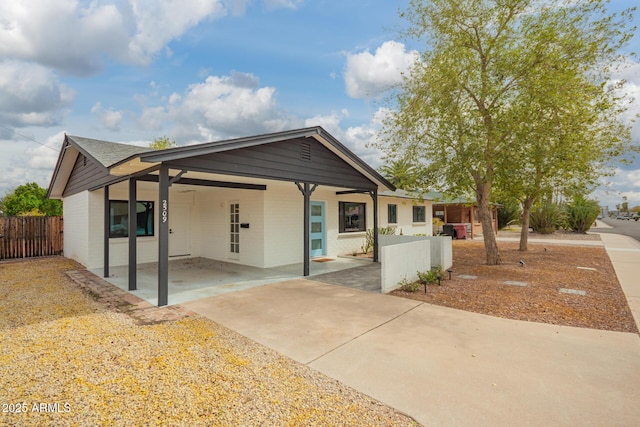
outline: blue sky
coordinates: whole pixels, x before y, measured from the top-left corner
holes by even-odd
[[[0,3],[0,196],[19,185],[34,180],[46,188],[54,166],[64,133],[146,146],[155,137],[167,135],[181,145],[316,125],[321,125],[375,167],[380,166],[382,153],[367,146],[375,138],[387,106],[384,97],[415,58],[415,52],[399,38],[398,31],[404,24],[397,11],[406,8],[408,0],[391,1],[277,0],[96,0],[24,0]],[[632,205],[640,205],[640,169],[637,165],[618,169],[608,193],[603,186],[594,195],[613,208],[625,194]],[[629,81],[628,88],[640,99],[640,66],[636,58],[623,77]],[[612,0],[612,10],[630,6],[629,0]],[[640,50],[640,38],[636,35],[629,49]],[[634,138],[640,145],[640,126],[634,126]],[[640,101],[636,101],[629,112],[640,113]]]

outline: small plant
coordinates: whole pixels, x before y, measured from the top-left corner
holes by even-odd
[[[420,283],[433,284],[438,282],[438,276],[443,277],[443,272],[441,266],[439,266],[427,271],[423,272],[418,271],[417,273]]]
[[[420,283],[418,282],[413,282],[409,281],[405,276],[399,283],[399,288],[401,291],[408,292],[415,292],[419,289]]]
[[[436,236],[440,235],[442,233],[444,222],[441,218],[435,217],[432,220],[433,231],[433,235]]]
[[[551,234],[553,233],[564,224],[564,212],[560,206],[551,202],[544,202],[530,213],[530,227],[536,232],[542,234]]]
[[[361,247],[362,252],[365,254],[369,252],[373,248],[374,238],[374,234],[373,229],[366,230],[365,240]],[[391,235],[395,234],[396,227],[390,226],[386,227],[378,227],[378,235]]]
[[[352,256],[356,257],[358,253],[357,250],[353,250],[352,252]]]

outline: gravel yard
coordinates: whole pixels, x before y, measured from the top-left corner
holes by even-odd
[[[520,253],[516,242],[499,242],[503,265],[487,266],[483,241],[453,240],[453,280],[442,280],[442,286],[429,286],[425,294],[423,286],[415,293],[393,291],[395,295],[427,302],[433,304],[512,319],[623,332],[639,332],[610,260],[604,248],[572,245],[542,244],[533,237],[529,241],[529,251]],[[600,240],[598,235],[557,234],[539,236],[546,239],[567,238],[582,240]],[[524,261],[524,266],[520,266],[520,260]]]
[[[80,290],[63,272],[78,269],[79,265],[64,258],[46,258],[26,261],[0,263],[0,406],[0,425],[177,425],[193,426],[232,425],[417,425],[413,420],[342,384],[318,373],[213,322],[195,315],[176,321],[142,325],[126,314],[97,301],[89,294]]]

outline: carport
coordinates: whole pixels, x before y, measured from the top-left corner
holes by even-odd
[[[153,217],[158,224],[152,235],[157,255],[157,306],[167,305],[169,288],[169,250],[170,220],[173,216],[171,199],[178,195],[174,187],[191,189],[202,196],[209,189],[255,195],[256,200],[270,197],[271,211],[267,212],[264,206],[255,215],[262,215],[263,240],[244,247],[255,252],[262,251],[262,258],[271,257],[270,262],[248,264],[265,267],[287,265],[287,261],[278,263],[272,259],[280,250],[293,248],[292,238],[304,240],[295,244],[297,254],[303,253],[298,275],[310,276],[311,249],[314,242],[310,237],[314,232],[310,218],[313,214],[311,196],[319,193],[337,208],[338,202],[348,204],[344,199],[357,199],[360,204],[366,199],[373,203],[373,223],[366,226],[373,229],[373,261],[378,262],[378,191],[396,188],[321,127],[308,128],[163,150],[152,150],[78,137],[66,136],[49,190],[49,196],[70,199],[87,211],[88,232],[93,236],[74,248],[81,252],[85,244],[88,248],[90,261],[96,266],[96,255],[101,248],[103,276],[108,279],[113,255],[119,260],[114,265],[127,264],[127,290],[134,291],[138,288],[137,266],[146,261],[138,259],[141,252],[149,258],[150,242],[139,238],[139,221],[130,221],[121,227],[122,232],[114,254],[113,225],[112,188],[128,211],[120,216],[139,219],[138,203],[145,203],[137,196],[141,186],[147,194],[150,188],[155,188]],[[253,226],[236,218],[227,233],[231,240],[209,238],[205,244],[234,249],[242,232]],[[281,242],[272,243],[271,221],[295,224],[297,231],[289,226]],[[294,194],[303,199],[295,203],[298,208],[276,213],[277,197],[287,197],[290,203]],[[103,230],[101,239],[94,234],[95,206],[102,205]],[[359,217],[357,213],[347,219],[366,223],[365,209]],[[76,239],[82,239],[82,232],[74,230]],[[102,248],[94,245],[102,239]],[[239,256],[234,262],[244,264]],[[101,193],[102,200],[94,199]],[[290,216],[294,210],[296,218]]]

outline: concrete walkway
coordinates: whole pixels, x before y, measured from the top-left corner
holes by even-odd
[[[308,280],[299,279],[208,298],[183,304],[187,309],[197,312],[408,414],[424,425],[487,426],[600,426],[604,425],[635,426],[640,418],[640,337],[636,334],[603,331],[502,319]],[[614,234],[610,239],[602,235],[624,289],[638,314],[639,281],[633,277],[640,277],[640,248]]]

